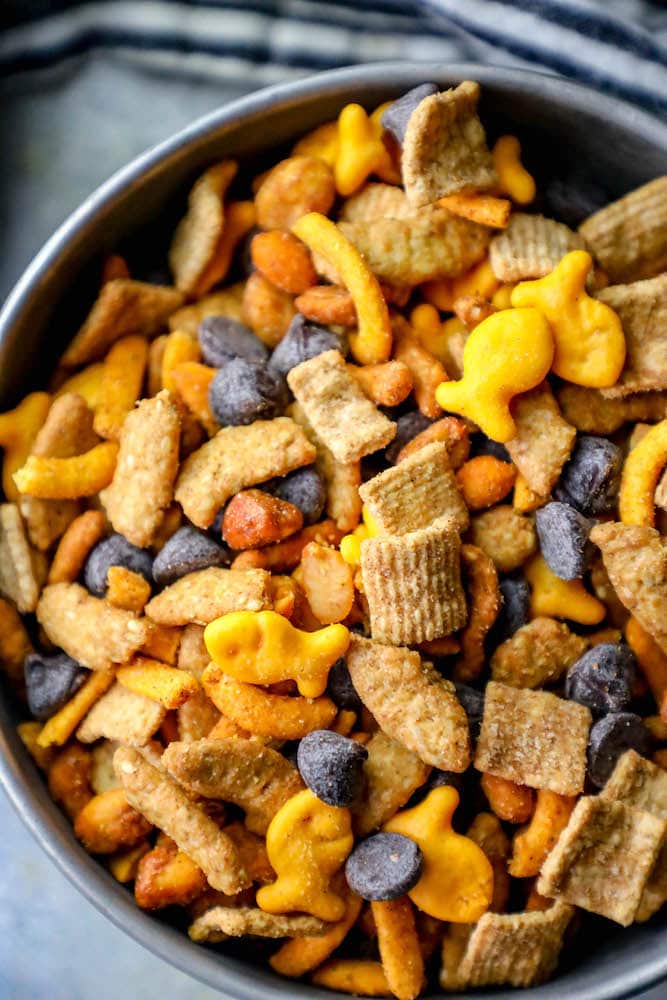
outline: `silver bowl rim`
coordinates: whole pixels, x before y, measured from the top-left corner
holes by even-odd
[[[14,286],[0,312],[0,342],[8,334],[58,258],[81,232],[95,223],[96,216],[111,206],[118,196],[145,177],[157,165],[219,129],[295,99],[332,93],[353,83],[361,89],[405,80],[405,88],[431,78],[474,79],[482,84],[499,85],[517,95],[539,94],[566,104],[573,110],[604,116],[646,142],[667,152],[667,124],[631,105],[551,73],[488,64],[392,61],[350,66],[267,87],[206,114],[166,140],[139,155],[90,194],[45,243]],[[247,962],[193,945],[184,934],[138,910],[132,898],[98,862],[73,841],[69,823],[50,799],[31,759],[15,733],[6,705],[0,702],[0,781],[15,811],[38,844],[77,890],[101,913],[155,955],[211,987],[230,1000],[284,1000],[297,986]],[[654,958],[636,969],[628,955],[625,970],[606,983],[589,984],[576,992],[576,1000],[608,1000],[635,995],[667,978],[667,949],[656,941]],[[538,1000],[556,1000],[559,996],[558,981],[520,994]],[[486,997],[507,1000],[518,997],[517,991],[497,990],[461,995],[462,1000]],[[330,1000],[336,994],[311,987],[302,995],[313,1000]]]

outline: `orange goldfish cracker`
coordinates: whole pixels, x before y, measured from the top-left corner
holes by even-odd
[[[498,818],[504,821],[514,823],[524,823],[528,821],[533,813],[534,803],[534,794],[532,789],[504,778],[484,773],[481,777],[481,787],[488,800],[492,810]]]
[[[494,166],[498,176],[499,184],[499,190],[510,197],[516,203],[522,205],[528,204],[534,200],[536,192],[536,185],[534,179],[523,166],[521,162],[521,147],[518,139],[512,135],[504,135],[497,140],[492,151]]]
[[[48,785],[51,796],[64,810],[72,821],[94,796],[91,786],[91,776],[93,764],[91,753],[77,743],[72,743],[59,752],[48,769]]]
[[[493,314],[477,326],[469,336],[464,349],[464,375],[461,381],[441,383],[436,392],[437,401],[445,410],[453,410],[475,421],[492,440],[507,442],[516,434],[516,426],[509,409],[509,403],[514,396],[533,388],[541,382],[551,366],[554,348],[553,338],[549,324],[536,309],[510,309]]]
[[[451,825],[454,812],[459,802],[459,795],[452,786],[443,786],[432,790],[419,805],[398,814],[382,827],[385,831],[403,834],[416,841],[423,852],[423,868],[418,884],[407,894],[418,908],[438,919],[459,923],[476,921],[488,908],[491,902],[493,889],[493,870],[485,854],[475,842],[454,832]]]
[[[116,607],[137,613],[142,611],[150,597],[151,589],[150,585],[143,576],[130,570],[123,566],[110,566],[107,575],[107,590],[106,597],[110,604]]]
[[[93,361],[104,355],[112,343],[124,336],[136,334],[151,337],[159,333],[171,314],[183,304],[184,296],[178,289],[127,279],[114,279],[103,286],[85,321],[61,358],[61,366],[72,368]]]
[[[225,218],[224,227],[212,257],[198,280],[194,293],[197,298],[205,295],[216,285],[225,279],[230,268],[234,251],[239,243],[255,224],[256,214],[254,203],[250,201],[230,202],[225,208]]]
[[[414,307],[410,313],[409,322],[415,337],[424,348],[446,365],[446,351],[447,333],[438,311],[430,302],[424,302]]]
[[[419,994],[424,983],[424,964],[420,948],[413,908],[408,898],[404,896],[393,900],[371,903],[371,910],[377,931],[378,945],[384,972],[391,991],[399,1000],[414,1000]]]
[[[93,411],[96,407],[100,398],[102,378],[104,369],[103,362],[96,362],[71,375],[60,386],[55,394],[56,398],[67,393],[74,393],[81,396]]]
[[[317,967],[336,950],[358,918],[363,901],[345,885],[344,895],[345,911],[342,919],[332,925],[330,929],[323,935],[315,937],[301,937],[286,941],[269,960],[270,964],[275,971],[282,975],[297,978]]]
[[[37,742],[40,747],[46,748],[55,744],[61,746],[67,741],[81,720],[98,699],[110,688],[114,681],[113,673],[100,671],[91,674],[84,684],[69,702],[47,721],[39,735]]]
[[[303,243],[290,233],[278,229],[267,232],[259,233],[253,237],[251,244],[251,258],[256,268],[274,285],[283,291],[295,295],[300,295],[317,283],[317,276],[308,250]]]
[[[425,416],[433,418],[441,415],[441,408],[436,400],[436,388],[449,377],[442,363],[425,349],[413,335],[406,321],[399,323],[396,317],[393,324],[395,336],[394,359],[404,363],[412,376],[415,398],[418,408]]]
[[[130,273],[128,265],[124,257],[117,254],[111,254],[105,258],[102,269],[101,280],[101,285],[109,281],[120,278],[130,278]]]
[[[500,610],[502,602],[497,573],[492,561],[482,550],[473,545],[464,544],[461,549],[461,554],[468,597],[468,620],[460,635],[461,657],[457,659],[455,666],[455,678],[466,682],[476,678],[480,675],[486,659],[484,647],[485,638],[495,621]]]
[[[349,631],[340,624],[330,625],[313,633],[302,632],[274,611],[251,612],[243,611],[221,616],[207,626],[204,635],[206,645],[213,662],[229,676],[244,683],[273,684],[287,680],[295,680],[300,694],[310,698],[317,698],[325,692],[329,668],[347,651],[349,643]],[[203,676],[204,682],[210,676],[208,667]]]
[[[541,555],[536,555],[525,567],[525,575],[531,586],[531,613],[534,617],[541,616],[563,618],[588,625],[595,625],[600,623],[606,615],[606,606],[586,590],[582,580],[563,581],[552,573]]]
[[[215,664],[211,664],[204,673],[202,680],[205,691],[222,714],[240,726],[260,735],[283,739],[298,739],[315,729],[327,728],[335,718],[337,710],[335,704],[327,697],[309,698],[271,694],[253,685],[236,681],[226,675]]]
[[[74,582],[78,577],[90,551],[104,535],[106,523],[104,515],[99,511],[90,510],[83,513],[71,523],[61,538],[54,556],[49,572],[48,583]]]
[[[311,977],[311,981],[314,985],[358,996],[383,997],[391,993],[381,962],[365,959],[332,959],[315,971]]]
[[[343,621],[350,612],[354,601],[354,586],[351,572],[347,564],[339,552],[321,545],[316,542],[311,542],[303,550],[301,561],[302,578],[301,582],[310,606],[316,616],[324,625]]]
[[[512,489],[516,476],[516,470],[513,465],[489,455],[481,455],[468,460],[457,472],[456,479],[468,508],[474,511],[491,507],[503,500]]]
[[[338,118],[338,146],[334,169],[337,192],[344,196],[350,195],[359,188],[372,173],[380,175],[392,168],[389,154],[381,139],[381,130],[361,106],[353,103],[345,106],[341,111]]]
[[[203,870],[210,885],[223,892],[233,894],[247,887],[249,880],[233,842],[206,813],[201,807],[190,799],[184,790],[163,772],[151,764],[144,754],[130,747],[119,747],[114,757],[114,767],[128,801],[148,820],[173,839],[181,850],[185,850],[189,858]]]
[[[625,629],[625,636],[638,661],[642,673],[646,679],[656,702],[661,719],[667,723],[667,655],[639,623],[635,617],[629,617]]]
[[[358,332],[350,337],[350,348],[355,359],[361,364],[375,364],[388,361],[391,349],[392,336],[387,307],[376,278],[370,271],[359,253],[345,237],[334,223],[317,213],[312,212],[298,220],[292,227],[293,232],[309,246],[312,251],[323,255],[340,274],[353,299],[358,319]]]
[[[17,688],[21,689],[24,683],[23,662],[26,656],[33,650],[32,643],[20,615],[14,605],[0,597],[0,667],[10,680]]]
[[[117,669],[116,676],[119,683],[133,691],[158,702],[168,709],[176,709],[199,691],[199,684],[193,676],[186,672],[149,658],[137,655],[130,663]]]
[[[335,921],[343,918],[346,909],[344,899],[333,891],[331,879],[342,866],[353,846],[353,837],[349,810],[330,806],[318,799],[308,788],[288,800],[275,815],[267,831],[266,844],[269,860],[277,874],[277,879],[273,884],[260,888],[257,894],[257,902],[260,908],[270,913],[306,912],[323,920]]]
[[[151,847],[149,840],[144,840],[139,842],[135,847],[119,852],[109,858],[109,870],[116,880],[122,884],[126,884],[135,880],[140,860],[150,851]]]
[[[251,274],[246,283],[243,295],[243,318],[246,323],[269,348],[274,348],[285,334],[296,312],[291,295],[278,288],[265,278],[258,270]]]
[[[655,490],[663,470],[667,464],[667,419],[652,427],[636,447],[631,450],[626,459],[623,467],[619,497],[619,511],[621,521],[625,524],[641,525],[653,527],[655,521],[654,498]]]
[[[347,289],[336,285],[316,285],[304,291],[296,298],[294,303],[299,312],[313,322],[351,327],[356,326],[357,318],[354,302],[350,293]]]
[[[14,481],[19,492],[44,499],[73,499],[94,495],[109,485],[113,477],[118,453],[118,446],[116,442],[107,441],[96,446],[83,454],[67,458],[47,458],[30,455],[24,465],[14,475]]]
[[[34,440],[47,415],[52,398],[45,392],[35,392],[26,396],[17,407],[0,415],[0,445],[4,450],[2,469],[2,484],[5,496],[8,501],[18,500],[19,492],[13,478],[15,472],[23,467],[31,451]]]
[[[396,406],[405,400],[413,388],[413,377],[407,365],[398,359],[378,365],[368,365],[360,367],[353,365],[348,365],[347,370],[359,383],[364,392],[372,402],[379,406]]]
[[[585,250],[573,250],[565,256],[551,273],[539,280],[522,282],[512,291],[512,307],[535,307],[549,321],[555,342],[553,371],[562,378],[579,385],[602,388],[614,385],[623,369],[626,352],[625,341],[620,319],[610,307],[586,294],[585,283],[592,266],[592,257]]]
[[[335,187],[332,169],[326,162],[314,156],[295,155],[279,163],[268,172],[256,194],[257,225],[264,230],[288,229],[300,218],[308,212],[317,212],[327,216],[335,200]]]
[[[122,788],[114,788],[90,799],[76,817],[74,825],[75,834],[89,852],[97,854],[112,854],[124,848],[131,847],[151,832],[152,826],[140,813],[129,804]]]
[[[498,287],[496,291],[491,296],[492,303],[498,310],[506,309],[511,307],[511,293],[515,285],[507,282]]]
[[[222,534],[225,541],[235,550],[255,548],[281,541],[301,529],[303,522],[301,511],[294,505],[271,495],[259,489],[249,489],[237,493],[226,507],[222,524]]]
[[[144,854],[138,864],[134,890],[135,899],[139,907],[146,910],[155,910],[172,905],[186,906],[204,892],[207,887],[207,880],[203,872],[188,856],[178,849],[173,840],[166,843],[160,843]]]
[[[419,450],[432,442],[441,441],[445,443],[451,468],[455,470],[459,469],[467,459],[470,448],[470,441],[468,429],[463,420],[449,416],[436,421],[405,445],[400,451],[396,459],[397,463],[404,461]]]
[[[334,167],[338,153],[338,121],[331,121],[316,127],[311,131],[305,134],[295,145],[292,151],[292,156],[312,156],[321,159],[331,167]]]
[[[144,337],[130,336],[121,339],[112,346],[105,359],[100,389],[100,398],[95,410],[94,425],[95,432],[102,438],[114,440],[118,440],[124,419],[141,395],[141,390],[148,357],[148,342]]]
[[[511,205],[508,200],[482,194],[472,194],[459,193],[449,195],[439,199],[438,204],[452,213],[489,227],[502,229],[507,226],[511,209]]]
[[[176,287],[189,294],[194,291],[202,275],[212,260],[225,225],[223,198],[238,169],[237,163],[232,160],[224,160],[202,173],[189,192],[187,213],[176,228],[169,252],[169,263],[174,276]]]

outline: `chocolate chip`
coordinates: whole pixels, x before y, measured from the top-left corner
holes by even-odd
[[[76,692],[90,675],[90,671],[84,668],[75,660],[62,652],[51,656],[45,656],[39,653],[30,653],[24,661],[24,673],[28,705],[31,713],[36,719],[45,720],[57,712]]]
[[[649,754],[651,749],[651,736],[638,715],[626,712],[607,714],[597,721],[590,730],[588,752],[588,772],[593,783],[600,788],[604,786],[613,771],[617,761],[627,749],[633,749],[638,753],[645,756]]]
[[[542,554],[551,571],[559,578],[569,581],[582,577],[591,559],[593,548],[588,538],[594,523],[569,504],[557,501],[553,501],[538,509],[535,516],[537,533]]]
[[[159,586],[168,586],[186,574],[214,566],[223,566],[228,564],[231,558],[227,549],[204,533],[189,525],[185,525],[177,530],[165,543],[153,562],[153,578]]]
[[[223,316],[208,316],[199,324],[198,337],[204,363],[215,368],[221,368],[229,361],[240,358],[261,364],[268,361],[269,350],[249,328],[231,318]]]
[[[302,314],[296,314],[292,320],[287,332],[275,349],[269,363],[270,369],[284,376],[299,364],[330,350],[337,350],[345,354],[345,348],[341,338],[332,331],[324,327],[308,322]]]
[[[375,901],[393,900],[405,894],[418,883],[422,870],[423,858],[421,850],[415,841],[400,834],[382,832],[371,836],[360,842],[351,853],[345,865],[345,874],[349,887],[364,899]]]
[[[149,550],[135,546],[119,533],[114,533],[96,545],[88,556],[83,573],[84,582],[88,590],[94,595],[100,597],[105,596],[107,589],[107,575],[110,566],[121,566],[144,577],[151,584],[153,580],[152,571],[153,557]]]
[[[224,365],[212,381],[209,388],[209,402],[214,418],[223,426],[247,425],[259,420],[268,420],[280,415],[286,406],[288,398],[287,386],[283,377],[266,366],[243,358],[235,358]]]
[[[636,657],[628,645],[617,643],[603,643],[593,647],[581,656],[568,670],[565,685],[565,693],[566,697],[588,707],[593,713],[598,715],[622,712],[632,700],[632,691],[636,670]]]
[[[296,506],[302,512],[304,525],[310,525],[316,523],[321,517],[327,498],[326,488],[322,479],[313,466],[309,466],[297,470],[274,482],[273,491],[275,496]]]
[[[300,741],[297,753],[297,763],[300,774],[306,784],[315,795],[329,805],[340,807],[350,806],[360,795],[363,785],[363,764],[368,756],[367,748],[355,741],[328,730],[314,730]]]
[[[622,461],[621,450],[609,440],[599,437],[583,435],[578,438],[571,456],[563,471],[554,495],[557,499],[569,503],[584,515],[595,515],[603,513],[613,507],[619,486]]]
[[[398,143],[402,145],[409,118],[422,100],[437,93],[439,89],[436,84],[427,82],[410,90],[392,103],[382,115],[381,120],[382,127],[392,134]]]

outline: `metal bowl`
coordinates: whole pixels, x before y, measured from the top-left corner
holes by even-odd
[[[667,127],[633,107],[549,75],[518,70],[466,65],[392,63],[348,68],[261,91],[208,115],[122,169],[83,203],[46,244],[17,284],[0,315],[0,406],[5,410],[30,388],[38,387],[95,296],[101,255],[120,246],[129,256],[134,275],[151,279],[163,267],[168,235],[184,205],[189,182],[211,161],[230,155],[240,159],[247,176],[283,154],[298,135],[335,116],[343,105],[353,100],[371,108],[428,79],[446,87],[470,78],[482,84],[482,117],[492,136],[509,130],[519,135],[542,190],[551,178],[574,174],[585,191],[601,187],[609,200],[667,171]],[[284,1000],[296,997],[331,1000],[333,993],[282,979],[258,961],[265,948],[262,943],[205,948],[191,944],[177,918],[150,916],[136,908],[132,895],[77,844],[68,821],[52,801],[38,771],[16,735],[17,708],[8,695],[0,700],[0,780],[20,817],[42,847],[74,885],[108,918],[153,952],[233,1000]],[[543,987],[521,991],[525,1000],[604,1000],[629,996],[667,977],[667,913],[645,924],[621,931],[606,921],[587,918],[578,944],[557,979]],[[516,991],[477,991],[474,997],[516,998]]]

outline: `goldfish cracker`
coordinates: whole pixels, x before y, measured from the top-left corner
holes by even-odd
[[[429,303],[421,303],[414,308],[410,315],[410,324],[415,335],[421,346],[441,361],[445,362],[446,356],[445,347],[448,337],[438,310],[435,306]]]
[[[182,330],[174,330],[167,336],[162,362],[162,387],[172,392],[177,391],[177,386],[172,373],[177,367],[186,362],[199,362],[201,354],[199,346],[195,339]]]
[[[340,274],[354,301],[358,319],[358,332],[350,335],[350,349],[355,359],[361,364],[376,364],[388,361],[391,353],[392,335],[387,306],[378,282],[357,250],[344,236],[333,222],[320,213],[312,212],[301,217],[292,227],[292,231],[315,253],[321,254]]]
[[[619,511],[621,520],[624,524],[654,527],[655,521],[654,494],[661,474],[667,463],[667,419],[652,427],[635,447],[628,454],[623,467],[619,497]]]
[[[292,151],[292,156],[307,156],[319,158],[333,168],[338,157],[339,146],[338,121],[331,121],[319,126],[304,136],[297,142]]]
[[[341,944],[359,916],[362,904],[362,899],[345,886],[345,912],[341,920],[333,924],[324,935],[308,938],[294,938],[285,942],[269,961],[275,971],[285,976],[298,977],[317,967]]]
[[[520,309],[516,308],[495,313],[478,325],[469,335],[463,353],[464,378],[455,382],[442,382],[436,392],[437,401],[444,410],[456,412],[474,421],[488,437],[503,444],[516,435],[516,424],[510,412],[509,404],[514,396],[532,389],[542,381],[550,369],[554,351],[553,338],[549,324],[538,310],[530,308]]]
[[[452,305],[460,297],[477,294],[489,299],[499,287],[499,282],[495,275],[487,257],[471,269],[458,277],[451,280]]]
[[[413,808],[398,813],[383,827],[384,831],[402,834],[414,840],[422,850],[423,858],[422,874],[417,884],[408,894],[417,907],[433,917],[455,923],[475,922],[490,907],[493,891],[493,869],[484,852],[469,838],[455,833],[452,828],[452,818],[459,801],[458,792],[451,786],[441,786],[432,790],[423,801]]]
[[[16,501],[20,495],[13,477],[15,472],[23,466],[30,453],[34,439],[45,420],[51,403],[51,397],[45,392],[35,392],[28,395],[12,410],[0,414],[0,445],[4,450],[2,469],[2,485],[7,501]]]
[[[90,408],[95,410],[99,402],[101,394],[102,379],[104,372],[104,362],[96,362],[89,365],[78,372],[68,377],[59,387],[55,395],[56,397],[68,393],[75,393],[83,397]]]
[[[513,284],[501,284],[491,296],[491,302],[499,310],[507,309],[511,307],[511,294],[515,285]]]
[[[329,669],[347,650],[349,643],[349,631],[341,624],[332,624],[313,632],[303,632],[296,628],[283,616],[274,611],[240,611],[225,615],[210,623],[205,629],[204,640],[211,658],[226,674],[241,682],[265,685],[287,680],[296,680],[300,695],[314,698],[323,694],[326,688]]]
[[[521,148],[519,140],[514,135],[504,135],[497,140],[492,151],[494,166],[499,179],[499,188],[502,193],[507,195],[516,203],[522,205],[528,204],[534,200],[536,193],[536,185],[534,179],[521,163]]]
[[[575,250],[565,255],[553,271],[541,279],[519,283],[512,292],[511,301],[514,307],[533,307],[539,310],[551,325],[555,342],[553,371],[562,378],[575,384],[595,388],[611,387],[615,384],[623,368],[626,352],[625,340],[620,319],[608,305],[588,296],[585,287],[586,279],[593,266],[591,255],[582,250]]]
[[[391,993],[381,962],[367,959],[334,959],[322,965],[312,976],[311,980],[314,985],[359,996],[384,997]]]
[[[595,625],[602,621],[606,614],[606,606],[586,590],[583,583],[580,579],[565,581],[553,574],[541,555],[536,555],[525,567],[525,575],[531,586],[531,614],[533,618],[542,616],[568,619],[586,625]]]
[[[343,919],[346,908],[345,900],[333,891],[330,884],[333,877],[343,865],[353,846],[350,813],[348,809],[330,806],[318,799],[308,788],[294,795],[281,807],[272,820],[267,831],[266,846],[269,860],[277,874],[277,880],[257,891],[257,903],[261,909],[271,913],[306,912],[323,920],[336,921]]]
[[[359,188],[371,174],[388,171],[391,166],[389,154],[382,141],[381,134],[376,124],[359,104],[347,104],[340,113],[338,120],[338,150],[334,167],[336,186],[338,193],[344,196],[349,196]]]

